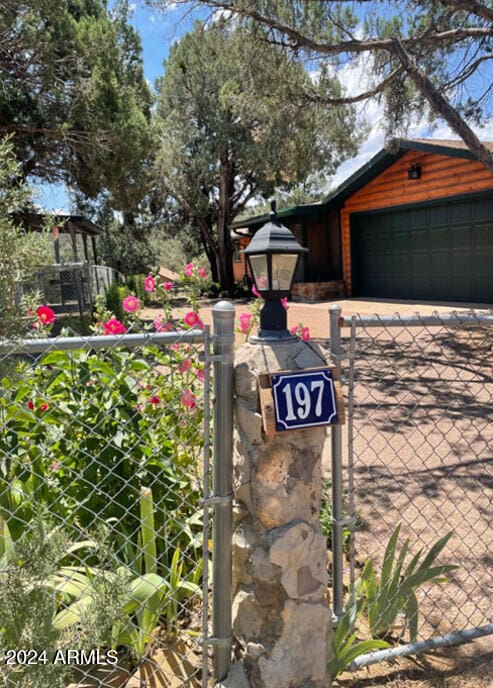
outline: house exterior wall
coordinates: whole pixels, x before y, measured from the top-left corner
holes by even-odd
[[[441,199],[445,199],[465,194],[493,189],[493,176],[489,170],[480,163],[466,159],[413,151],[409,151],[378,176],[348,198],[340,212],[342,243],[342,256],[344,280],[347,295],[352,296],[352,274],[350,222],[351,213],[387,208]],[[421,178],[412,180],[408,179],[407,169],[414,163],[421,165]]]
[[[245,255],[238,252],[247,247],[249,243],[250,239],[247,237],[238,240],[234,242],[236,246],[235,253],[233,257],[233,267],[234,279],[236,283],[241,283],[247,271],[247,260]]]

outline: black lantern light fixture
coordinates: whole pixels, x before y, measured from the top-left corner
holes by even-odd
[[[309,250],[299,244],[290,230],[279,222],[276,211],[276,202],[272,199],[270,219],[254,236],[247,248],[242,251],[247,257],[257,290],[266,301],[260,313],[260,326],[258,338],[252,338],[259,341],[285,339],[293,338],[287,329],[287,314],[280,299],[289,296],[300,256]]]
[[[407,171],[409,180],[413,180],[420,179],[421,177],[421,165],[418,163],[414,162],[409,168]]]

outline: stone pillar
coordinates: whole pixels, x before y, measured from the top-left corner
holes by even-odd
[[[234,443],[234,486],[233,585],[233,632],[240,649],[241,660],[252,688],[325,688],[330,685],[327,666],[330,659],[331,635],[331,615],[327,599],[327,547],[319,522],[321,487],[321,458],[326,435],[326,427],[287,431],[268,437],[264,435],[258,404],[258,374],[318,367],[327,364],[323,352],[314,345],[295,340],[262,344],[246,344],[238,349],[235,364],[236,415]]]

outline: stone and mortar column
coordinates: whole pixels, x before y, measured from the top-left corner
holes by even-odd
[[[327,547],[319,522],[321,487],[321,458],[326,435],[326,427],[288,431],[265,437],[258,405],[258,374],[319,367],[326,363],[323,352],[314,345],[295,341],[243,345],[237,351],[235,363],[236,415],[234,437],[233,479],[234,487],[233,580],[233,632],[238,645],[240,659],[252,688],[325,688],[330,685],[327,666],[330,659],[331,637],[331,614],[327,599]]]

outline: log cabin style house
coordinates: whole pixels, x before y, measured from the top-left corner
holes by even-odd
[[[300,243],[309,249],[298,269],[292,294],[293,300],[308,301],[337,299],[343,297],[368,297],[397,299],[493,303],[493,174],[475,158],[461,141],[419,140],[396,140],[376,155],[321,202],[278,210],[278,219],[291,229]],[[260,215],[232,224],[232,235],[235,246],[234,270],[236,279],[241,282],[246,273],[246,261],[240,250],[246,247],[254,233],[268,220],[268,215]]]

